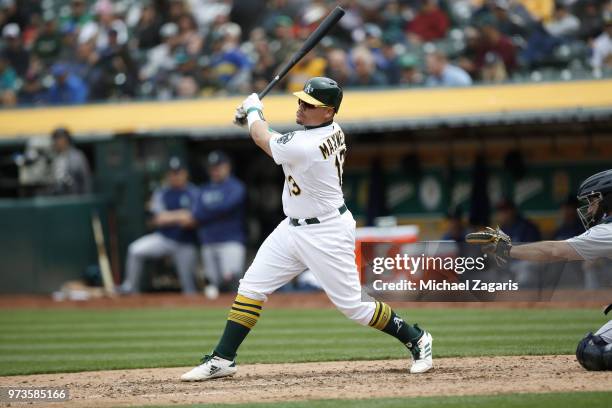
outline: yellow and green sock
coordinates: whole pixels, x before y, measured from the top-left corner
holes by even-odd
[[[263,301],[254,300],[241,295],[237,295],[229,313],[225,329],[221,338],[218,344],[215,348],[213,354],[228,360],[233,360],[239,347],[250,331],[254,327],[258,320],[262,309]]]

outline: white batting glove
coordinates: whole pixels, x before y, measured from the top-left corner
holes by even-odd
[[[244,111],[248,114],[250,109],[258,109],[259,111],[263,111],[263,104],[256,93],[253,93],[247,97],[242,103],[242,107]]]

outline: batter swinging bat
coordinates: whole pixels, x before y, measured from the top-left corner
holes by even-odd
[[[266,87],[265,89],[258,94],[259,99],[263,99],[267,94],[304,56],[317,45],[320,41],[343,16],[346,12],[339,6],[338,6],[329,13],[313,33],[312,32],[297,52],[291,56],[290,60],[286,63]]]

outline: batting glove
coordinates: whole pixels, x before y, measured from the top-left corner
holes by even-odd
[[[252,110],[256,110],[263,111],[263,104],[256,93],[253,93],[247,97],[242,103],[242,107],[244,111],[248,115]]]
[[[234,123],[238,126],[242,127],[246,126],[247,122],[247,116],[241,104],[236,110],[235,114]]]

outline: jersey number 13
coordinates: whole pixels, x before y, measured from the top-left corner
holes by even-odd
[[[344,149],[339,150],[337,154],[336,153],[335,164],[337,171],[340,186],[342,186],[343,182],[343,167],[345,159],[346,149],[347,148],[342,148]]]

